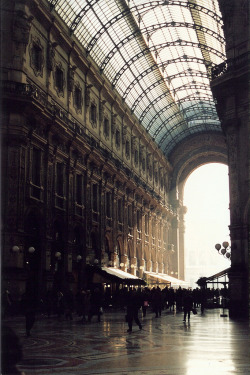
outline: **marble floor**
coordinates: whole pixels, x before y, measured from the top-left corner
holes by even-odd
[[[140,331],[138,326],[133,326],[133,333],[127,333],[127,323],[125,323],[123,311],[105,311],[100,322],[94,316],[91,323],[80,324],[77,316],[71,321],[57,321],[56,317],[38,316],[29,338],[25,336],[25,325],[23,317],[5,319],[5,323],[12,327],[20,339],[23,349],[23,359],[17,367],[28,375],[41,374],[67,375],[80,374],[84,375],[91,374],[115,374],[124,375],[133,373],[137,375],[213,375],[250,374],[250,330],[248,322],[238,322],[219,316],[223,312],[219,309],[205,310],[204,316],[199,313],[191,316],[190,323],[183,323],[183,313],[174,313],[164,310],[161,317],[156,318],[152,312],[148,312],[145,318],[140,317],[143,327]]]

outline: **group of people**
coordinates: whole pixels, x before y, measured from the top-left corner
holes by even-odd
[[[66,320],[70,320],[74,319],[72,315],[74,311],[81,318],[80,322],[91,322],[93,316],[96,315],[99,322],[102,313],[103,299],[103,295],[99,287],[95,287],[92,291],[90,290],[81,289],[75,296],[71,290],[62,291],[58,291],[55,295],[52,290],[48,290],[48,291],[43,302],[43,310],[49,318],[53,314],[57,315],[59,322],[65,317]]]
[[[178,312],[184,311],[184,316],[183,320],[190,319],[190,311],[200,305],[203,314],[206,298],[202,290],[197,288],[193,290],[167,288],[160,289],[159,286],[151,288],[146,287],[142,288],[124,288],[118,289],[112,296],[102,291],[101,287],[95,286],[90,290],[80,289],[75,296],[70,289],[54,291],[50,288],[43,297],[38,301],[33,289],[29,284],[26,291],[22,296],[20,305],[21,311],[25,316],[26,324],[26,335],[30,336],[32,328],[35,322],[36,313],[41,313],[48,316],[55,315],[59,321],[66,320],[73,320],[73,313],[77,314],[80,323],[91,322],[93,317],[96,316],[99,323],[104,308],[109,306],[127,309],[126,318],[128,325],[128,331],[132,332],[132,325],[133,321],[138,325],[141,330],[142,326],[137,313],[141,309],[143,317],[145,317],[149,308],[154,313],[156,318],[160,317],[163,309],[175,310]],[[11,304],[11,297],[8,290],[4,295],[3,299],[5,308],[3,310],[5,315],[7,313]]]
[[[128,332],[132,332],[133,321],[138,325],[140,330],[142,329],[142,325],[139,319],[138,313],[141,308],[142,312],[144,318],[146,316],[147,310],[150,307],[156,318],[160,317],[163,309],[168,308],[170,309],[170,311],[174,308],[176,301],[173,293],[169,290],[162,290],[158,287],[157,287],[150,290],[146,287],[143,291],[130,288],[125,299],[127,308],[126,320],[128,323]],[[201,301],[197,301],[194,297],[194,291],[179,288],[179,295],[181,292],[181,298],[178,302],[178,311],[183,311],[184,313],[183,321],[186,322],[186,320],[190,321],[191,310],[195,315],[196,311],[196,307],[202,305]],[[204,310],[204,305],[201,309],[202,314]],[[169,304],[170,300],[172,302]]]

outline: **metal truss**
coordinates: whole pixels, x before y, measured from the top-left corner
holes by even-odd
[[[123,94],[123,100],[125,100],[127,96],[132,89],[136,84],[138,82],[147,75],[156,70],[160,68],[164,68],[163,71],[165,70],[165,67],[173,63],[182,62],[193,62],[197,63],[204,64],[207,66],[209,66],[213,64],[211,62],[200,58],[194,57],[192,57],[184,55],[184,56],[169,60],[165,61],[161,64],[155,63],[135,78],[135,80],[131,82],[129,86],[128,86]]]
[[[215,49],[204,44],[186,41],[180,40],[176,40],[178,41],[168,42],[164,43],[145,48],[145,49],[141,51],[137,54],[133,56],[130,60],[126,62],[123,66],[117,73],[114,78],[112,82],[112,86],[113,84],[114,88],[117,82],[125,71],[135,62],[140,58],[146,55],[147,53],[152,52],[157,52],[159,55],[159,50],[161,50],[165,48],[178,45],[179,46],[190,46],[200,48],[215,54],[221,58],[225,58],[225,55]],[[105,65],[110,61],[105,59],[105,64],[102,64],[102,71],[105,67]]]
[[[177,101],[175,101],[171,103],[167,106],[158,111],[156,115],[151,119],[149,124],[147,125],[147,129],[151,128],[152,124],[155,120],[158,117],[164,112],[168,110],[173,106],[194,100],[196,101],[196,104],[205,102],[205,103],[209,103],[214,106],[214,102],[213,99],[208,97],[209,96],[198,96],[200,95],[195,96],[191,93],[190,95]],[[149,112],[151,107],[159,101],[165,97],[163,93],[152,102],[151,105],[146,108],[142,114],[140,118],[140,122],[146,116],[147,112]],[[197,103],[197,99],[199,99],[199,102]],[[179,112],[182,113],[182,112],[183,111]]]
[[[162,150],[165,155],[167,155],[174,147],[179,141],[185,138],[187,133],[189,137],[191,135],[188,126],[187,129],[184,130],[178,134],[178,137],[175,136],[174,139],[172,136],[172,140],[168,139],[167,142],[167,146],[163,149]],[[204,134],[204,126],[202,125],[196,125],[195,130],[196,131],[191,134]],[[220,125],[218,125],[214,126],[214,124],[209,124],[214,127],[213,128],[213,131],[221,132],[221,130]],[[162,148],[163,143],[166,139],[168,135],[169,134],[165,134],[165,137],[161,139],[161,140],[159,143],[159,147]],[[211,129],[207,129],[208,131],[210,130],[211,132]]]
[[[196,77],[209,78],[209,74],[207,72],[203,72],[189,68],[187,70],[179,73],[179,72],[173,75],[165,77],[167,78],[165,79],[169,82],[176,78],[184,77],[188,77],[188,76],[192,77]]]
[[[199,111],[201,112],[199,113],[211,113],[217,116],[217,113],[215,107],[210,107],[212,106],[207,107],[204,107],[204,103],[197,105],[196,103],[186,108],[182,109],[182,112],[185,117],[187,112],[198,110]]]
[[[94,5],[100,1],[101,0],[85,0],[87,1],[87,5],[76,15],[71,25],[70,26],[70,32],[72,33],[74,32],[81,21],[82,19],[89,10],[89,9],[93,8],[93,4]]]
[[[50,4],[50,11],[52,11],[56,6],[59,1],[60,0],[48,0]]]
[[[163,78],[161,76],[161,78],[149,86],[143,91],[141,95],[139,95],[139,96],[134,103],[131,108],[131,112],[133,113],[136,107],[141,101],[143,97],[144,97],[152,90],[156,87],[161,85],[162,83],[165,87],[165,82]]]
[[[219,42],[224,43],[225,43],[225,38],[220,35],[213,30],[198,24],[185,22],[176,22],[172,21],[174,22],[160,23],[143,28],[140,29],[142,33],[147,35],[149,40],[153,33],[154,33],[160,29],[174,27],[180,27],[191,28],[197,31],[200,31],[211,36],[215,37]]]
[[[173,79],[183,77],[188,77],[188,76],[192,77],[197,77],[208,78],[208,74],[204,72],[197,71],[190,69],[187,70],[187,71],[175,74],[176,75],[169,76],[166,78],[168,81],[169,82]],[[139,96],[134,103],[131,108],[131,112],[133,113],[137,105],[141,102],[142,98],[146,95],[153,89],[163,83],[164,83],[165,86],[165,82],[164,78],[161,77],[161,78],[146,88],[140,96],[139,94]],[[144,117],[143,114],[142,114],[140,118],[140,122],[143,117]]]
[[[132,40],[137,36],[135,35],[140,35],[141,33],[139,29],[138,28],[135,32],[127,36],[117,44],[116,43],[115,48],[112,49],[105,58],[101,65],[100,66],[100,70],[102,73],[108,63],[119,49],[125,45],[127,43]]]
[[[147,13],[151,10],[156,7],[163,6],[175,6],[184,7],[189,9],[193,9],[205,14],[208,15],[214,19],[220,24],[222,24],[222,18],[216,13],[211,10],[196,3],[189,1],[187,3],[183,1],[169,0],[157,0],[155,1],[150,1],[145,4],[140,5],[131,7],[130,9],[132,12],[136,10],[137,11],[141,11],[140,15],[141,18]]]
[[[204,115],[203,117],[201,113],[197,113],[199,114],[192,115],[188,117],[184,117],[182,122],[175,126],[171,126],[171,129],[173,129],[181,124],[188,123],[189,121],[198,120],[207,120],[211,119],[218,120],[217,112],[209,115],[205,114]],[[161,116],[164,112],[168,110],[170,108],[164,107],[166,108],[163,108],[152,118],[150,122],[147,126],[146,130],[149,132],[153,125],[153,124],[157,118]],[[162,130],[171,120],[177,116],[176,113],[175,113],[168,117],[166,121],[162,123],[160,127],[158,127],[158,128],[154,134],[155,139]],[[182,111],[180,114],[181,115]]]
[[[156,120],[158,118],[165,112],[170,108],[167,109],[168,105],[167,107],[164,107],[159,111],[157,113],[150,121],[145,130],[149,132],[153,125],[153,124]],[[158,135],[160,131],[164,126],[163,127],[163,123],[157,130],[153,135]],[[173,118],[177,116],[176,112],[169,117],[168,117],[167,121],[169,121]],[[160,129],[159,132],[158,129],[159,129]]]
[[[153,100],[150,104],[151,105],[146,107],[146,108],[141,115],[139,119],[139,120],[141,123],[143,119],[150,110],[151,107],[153,106],[159,101],[164,98],[166,98],[166,93],[162,93],[162,94]],[[172,101],[174,102],[171,103],[165,107],[164,106],[164,110],[170,109],[172,106],[176,105],[176,102]],[[158,112],[157,112],[158,114],[160,113]]]
[[[174,131],[174,130],[183,125],[187,125],[188,127],[188,123],[189,121],[198,120],[218,120],[217,115],[216,113],[215,118],[212,116],[207,117],[205,118],[197,114],[198,115],[191,116],[193,117],[182,119],[184,120],[175,125],[170,127],[172,128],[168,129],[166,129],[170,132]],[[174,114],[168,118],[166,119],[168,120],[164,121],[154,134],[154,138],[158,138],[157,137],[161,132],[164,128],[167,128],[167,124],[177,115],[175,114]]]
[[[87,56],[89,54],[91,50],[94,46],[99,38],[106,32],[107,32],[108,28],[110,27],[118,21],[123,18],[127,15],[129,15],[132,17],[129,9],[126,9],[120,13],[104,25],[103,24],[103,28],[99,30],[96,34],[91,40],[86,49]]]
[[[138,33],[146,34],[150,38],[153,34],[155,32],[162,28],[179,27],[191,28],[197,31],[200,31],[204,33],[214,37],[223,44],[226,40],[220,35],[213,30],[208,28],[201,25],[191,23],[183,22],[169,22],[167,23],[161,23],[149,26],[138,30]],[[91,40],[86,49],[87,54],[89,54],[91,50],[97,41],[108,29],[110,27],[125,16],[131,13],[129,9],[126,9],[116,16],[103,26],[103,28],[99,30],[96,34]]]
[[[174,118],[176,117],[176,113],[172,114],[169,118],[168,116],[167,120],[162,123],[161,126],[158,127],[154,134],[154,138],[155,138],[161,133],[162,129],[166,127],[166,126],[169,122],[170,121]],[[178,124],[174,126],[172,124],[171,129],[172,129],[178,126],[179,126],[180,122],[178,122]],[[147,131],[150,132],[150,130],[153,124],[151,125],[149,126],[151,127],[147,127]],[[180,123],[185,123],[185,119],[182,119],[184,120]],[[152,118],[151,123],[154,122],[154,118],[153,120]],[[163,110],[165,109],[162,109],[161,112],[165,112]],[[160,112],[159,114],[161,114]]]
[[[183,85],[173,89],[171,89],[169,90],[175,94],[179,91],[182,91],[187,89],[202,90],[208,91],[210,94],[211,97],[211,94],[212,96],[210,87],[208,87],[204,84],[202,84],[194,83],[196,84],[191,83],[184,85]]]

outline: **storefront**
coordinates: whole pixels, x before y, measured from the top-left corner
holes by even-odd
[[[147,284],[150,288],[153,287],[159,286],[161,289],[165,287],[171,287],[175,289],[179,288],[180,287],[184,288],[188,288],[188,283],[182,280],[175,278],[163,273],[159,273],[144,271],[145,276]]]

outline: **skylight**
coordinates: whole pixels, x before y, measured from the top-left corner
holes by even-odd
[[[166,156],[183,139],[191,134],[204,131],[221,131],[220,125],[210,87],[211,68],[225,61],[225,47],[221,16],[217,0],[157,0],[153,1],[143,0],[128,0],[124,1],[112,0],[50,0],[52,10],[57,12],[75,35],[91,57],[99,67],[102,74],[106,76],[148,132],[155,140]]]

